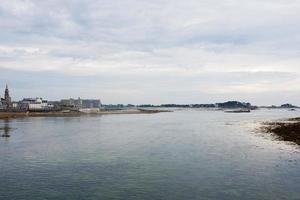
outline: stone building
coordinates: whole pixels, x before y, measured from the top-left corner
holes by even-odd
[[[11,109],[12,107],[12,103],[11,98],[9,94],[9,91],[8,86],[7,84],[5,90],[4,94],[4,98],[1,98],[0,109],[7,110]]]
[[[86,108],[101,108],[101,100],[99,99],[80,99],[82,98],[75,99],[69,98],[71,99],[62,99],[60,103],[62,107],[67,107],[79,109]]]

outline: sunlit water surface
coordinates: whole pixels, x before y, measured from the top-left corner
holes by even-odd
[[[23,118],[6,121],[0,121],[0,127],[6,126],[10,128],[11,138],[0,138],[0,199],[6,200],[19,199],[146,199],[162,199],[166,200],[187,199],[300,199],[300,151],[297,146],[283,142],[276,141],[269,135],[261,134],[257,129],[261,122],[276,119],[300,116],[300,111],[291,112],[286,110],[260,110],[249,113],[224,113],[220,111],[178,110],[171,113],[116,115],[56,118],[48,117]]]

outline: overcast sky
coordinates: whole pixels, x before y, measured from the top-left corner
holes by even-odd
[[[81,0],[75,1],[53,0],[1,0],[0,7],[0,91],[4,90],[5,84],[9,84],[12,97],[16,99],[39,96],[52,100],[71,97],[94,98],[101,98],[104,103],[151,103],[155,104],[166,103],[211,103],[232,100],[248,101],[258,105],[282,104],[288,102],[300,105],[300,0],[126,0]]]

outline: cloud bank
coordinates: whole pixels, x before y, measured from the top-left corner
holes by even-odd
[[[155,0],[143,1],[139,0],[57,1],[12,0],[0,3],[0,72],[0,82],[3,86],[7,81],[16,91],[15,98],[21,98],[25,96],[42,95],[48,98],[55,99],[67,96],[100,97],[107,103],[202,103],[235,99],[249,101],[259,104],[284,103],[288,101],[297,104],[300,98],[299,70],[300,58],[300,1],[296,0],[209,0],[195,0],[179,1]],[[49,89],[57,91],[49,93]]]

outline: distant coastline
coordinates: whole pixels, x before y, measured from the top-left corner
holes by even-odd
[[[0,119],[18,118],[21,117],[73,117],[87,115],[96,115],[117,114],[147,114],[165,112],[172,112],[171,110],[159,109],[102,109],[98,111],[88,112],[68,111],[61,111],[41,112],[28,112],[30,111],[24,112],[16,112],[4,111],[0,111]]]

